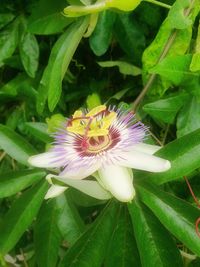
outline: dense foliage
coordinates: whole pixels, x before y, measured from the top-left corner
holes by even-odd
[[[0,266],[59,267],[71,266],[78,267],[129,267],[200,266],[200,237],[194,225],[200,214],[183,177],[187,175],[196,197],[200,197],[200,39],[200,0],[163,0],[165,7],[142,1],[136,9],[128,12],[110,8],[97,14],[88,14],[78,17],[67,17],[62,12],[67,5],[79,5],[88,4],[92,1],[67,0],[49,1],[45,0],[17,1],[3,0],[0,7],[0,171]],[[171,169],[163,173],[154,174],[140,171],[134,171],[134,185],[136,189],[136,198],[131,203],[123,204],[113,199],[106,202],[88,196],[75,189],[71,188],[58,197],[50,200],[43,200],[49,186],[45,178],[48,172],[44,169],[33,168],[26,162],[30,156],[48,149],[52,140],[51,135],[62,116],[68,117],[81,107],[94,107],[101,103],[119,106],[135,111],[137,118],[149,127],[149,136],[145,142],[164,145],[157,155],[171,161]]]

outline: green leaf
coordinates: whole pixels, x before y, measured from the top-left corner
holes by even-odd
[[[27,160],[29,157],[30,156],[37,153],[37,151],[22,137],[18,134],[12,130],[5,126],[0,124],[0,147],[10,156],[19,162],[25,165],[28,165]]]
[[[185,29],[181,30],[174,30],[175,25],[173,25],[172,21],[168,20],[171,10],[170,11],[167,18],[164,21],[160,27],[158,32],[155,38],[151,44],[145,50],[142,57],[143,65],[143,79],[145,84],[149,76],[148,73],[149,69],[155,67],[159,60],[162,55],[167,52],[167,57],[172,56],[184,55],[186,51],[187,51],[191,41],[193,24],[195,21],[195,19],[199,12],[199,0],[196,0],[193,8],[190,9],[189,17],[193,23]],[[157,94],[162,95],[169,88],[170,84],[165,82],[158,77],[157,77],[149,92],[151,94]],[[182,6],[184,6],[186,2],[180,3],[183,1],[181,0],[177,2],[182,11]],[[174,12],[173,8],[171,12]],[[176,62],[172,63],[176,65]],[[167,46],[169,49],[167,51]],[[186,15],[185,18],[187,21]]]
[[[193,77],[199,75],[189,71],[189,67],[191,62],[191,55],[187,55],[175,56],[171,56],[167,57],[164,59],[154,67],[149,70],[150,73],[155,73],[160,75],[168,81],[172,82],[174,85],[178,85],[186,79],[192,79]]]
[[[127,13],[123,12],[125,13],[119,13],[116,20],[114,30],[114,34],[121,47],[125,52],[134,62],[138,62],[141,58],[141,57],[145,43],[145,39],[144,35],[141,31],[141,29],[134,18],[133,18],[131,13]]]
[[[37,100],[36,105],[37,112],[41,115],[43,112],[45,107],[46,101],[48,97],[48,88],[46,87],[47,85],[49,76],[50,68],[46,67],[43,73],[42,78],[39,85],[38,90]]]
[[[1,63],[6,59],[10,57],[14,52],[18,43],[18,20],[15,20],[12,24],[3,31],[1,31],[0,36],[0,63]]]
[[[188,94],[184,93],[178,93],[180,94],[173,95],[169,97],[150,103],[147,104],[143,106],[143,110],[151,116],[151,117],[156,119],[165,123],[173,123],[177,114],[177,113],[184,104],[184,103],[188,98]]]
[[[32,81],[28,76],[23,73],[24,74],[19,74],[13,79],[9,80],[6,84],[1,87],[0,96],[0,101],[4,102],[5,99],[12,99],[12,98],[16,100],[17,98],[14,97],[19,96],[20,100],[22,100],[22,97],[26,96],[29,100],[31,97],[31,102],[33,102],[35,98],[36,94],[35,90],[32,87]]]
[[[200,256],[200,246],[199,237],[195,230],[195,222],[199,216],[199,210],[190,204],[172,195],[161,190],[157,187],[149,184],[143,184],[138,186],[139,194],[142,200],[153,212],[164,226],[178,239],[194,253]]]
[[[22,111],[21,107],[15,107],[17,108],[13,110],[13,111],[8,117],[6,122],[6,126],[12,129],[13,130],[15,130],[17,127],[21,118],[23,115],[23,109]]]
[[[20,48],[20,54],[21,60],[25,70],[30,77],[34,78],[38,67],[39,55],[39,47],[37,41],[37,40],[33,34],[26,32],[28,33],[25,33],[20,43],[19,50]]]
[[[89,95],[88,95],[86,100],[87,108],[90,110],[100,105],[101,105],[101,101],[100,97],[98,93],[93,93]]]
[[[196,41],[195,53],[193,55],[192,60],[190,66],[190,70],[195,72],[196,71],[200,71],[200,21],[199,24],[198,31]]]
[[[57,41],[52,49],[48,64],[44,72],[42,79],[40,83],[38,99],[37,108],[40,114],[43,111],[47,96],[48,96],[48,103],[50,111],[53,111],[59,100],[61,95],[62,89],[62,81],[72,58],[76,49],[86,30],[88,25],[88,18],[83,19],[85,20],[80,19],[72,24],[66,31]]]
[[[14,19],[14,15],[11,13],[1,13],[0,16],[0,29],[1,29]]]
[[[161,267],[176,266],[184,266],[182,261],[181,256],[173,239],[168,232],[159,221],[152,213],[149,209],[137,201],[135,201],[128,205],[134,228],[135,235],[137,243],[139,250],[141,261],[143,267],[152,267],[157,266]]]
[[[66,5],[66,1],[65,0],[53,1],[43,0],[39,0],[37,4],[33,7],[31,11],[31,15],[28,19],[28,31],[34,34],[39,34],[43,35],[54,34],[62,31],[66,26],[70,24],[74,20],[64,17],[61,13]]]
[[[135,239],[133,232],[129,214],[125,205],[124,205],[120,207],[120,212],[118,213],[118,217],[116,217],[115,226],[113,234],[110,240],[110,242],[105,260],[104,266],[107,267],[126,267],[135,266],[139,267],[141,266],[140,261],[140,259]]]
[[[62,89],[62,80],[66,72],[76,50],[87,28],[88,24],[88,19],[87,17],[83,20],[81,19],[71,25],[66,31],[59,39],[52,50],[47,68],[49,68],[49,77],[47,85],[48,89],[48,103],[50,111],[53,111],[59,100],[61,95]]]
[[[58,216],[59,211],[58,211],[56,203],[56,199],[53,199],[47,202],[44,202],[37,217],[34,234],[34,243],[35,247],[36,259],[38,266],[39,267],[55,267],[57,262],[59,246],[61,241],[61,235],[57,224]]]
[[[167,21],[170,27],[170,28],[181,29],[185,29],[191,25],[192,24],[192,20],[189,18],[185,16],[185,9],[189,7],[190,5],[190,0],[177,0],[171,8],[169,14],[167,18]]]
[[[119,100],[132,88],[130,87],[128,88],[126,88],[119,91],[108,99],[107,101],[108,103],[111,99],[115,99]]]
[[[200,52],[196,53],[195,53],[192,58],[192,60],[190,66],[190,71],[194,72],[199,71],[200,71]]]
[[[101,214],[90,227],[77,241],[68,251],[61,262],[59,267],[78,267],[99,267],[103,262],[104,257],[107,250],[108,244],[113,231],[113,226],[115,225],[115,221],[117,210],[118,210],[116,204],[110,202],[106,207]]]
[[[0,244],[0,250],[1,254],[5,254],[12,249],[29,226],[33,220],[37,213],[40,207],[47,189],[47,181],[42,181],[32,188],[24,193],[17,199],[8,212],[2,222],[0,226],[0,237],[1,235]]]
[[[10,196],[17,193],[33,184],[34,183],[39,181],[45,174],[45,172],[40,170],[21,170],[23,171],[19,171],[3,173],[1,178],[0,179],[0,198],[2,198]]]
[[[160,184],[175,180],[191,173],[196,169],[200,167],[200,129],[173,141],[165,146],[165,147],[156,152],[155,155],[165,159],[168,159],[171,163],[171,167],[168,171],[161,173],[145,173],[144,178],[150,180],[157,184]]]
[[[177,136],[180,137],[192,132],[193,131],[200,128],[200,101],[196,98],[198,97],[192,97],[184,106],[179,113],[177,119]]]
[[[115,23],[116,14],[110,11],[104,11],[100,13],[97,24],[94,31],[90,37],[89,39],[89,43],[91,48],[95,55],[100,56],[106,53],[110,44],[112,36],[112,32],[114,21]]]
[[[46,123],[34,122],[28,122],[26,123],[25,124],[25,125],[30,133],[30,134],[34,136],[38,139],[46,143],[48,143],[52,142],[52,139],[47,131],[47,125]]]
[[[103,201],[90,196],[85,194],[78,190],[75,190],[77,189],[70,187],[72,188],[69,188],[67,193],[70,195],[70,199],[72,199],[73,203],[75,203],[76,206],[85,207],[97,206],[100,205],[105,204],[106,201],[105,200]]]
[[[62,114],[58,113],[59,114],[55,114],[50,117],[51,118],[46,118],[47,127],[47,131],[50,133],[55,133],[58,129],[62,125],[66,122],[66,119]]]
[[[197,260],[192,260],[188,266],[189,267],[199,267],[200,265],[200,258],[195,259]]]
[[[127,62],[121,61],[103,61],[101,62],[96,62],[102,67],[118,67],[121,74],[128,75],[136,76],[141,75],[141,69],[136,66],[133,65]]]
[[[71,245],[78,239],[83,231],[84,227],[84,224],[75,206],[71,200],[69,196],[68,191],[66,196],[63,194],[56,198],[56,204],[59,211],[57,222],[58,226],[63,238]]]
[[[30,18],[28,26],[28,29],[31,33],[39,35],[45,35],[54,34],[60,32],[66,27],[73,22],[73,19],[64,17],[60,12],[55,12],[57,13],[50,14],[43,17],[43,16],[36,19],[32,19]]]

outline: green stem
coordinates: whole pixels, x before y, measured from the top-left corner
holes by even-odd
[[[149,2],[156,5],[169,9],[171,8],[171,6],[156,0],[145,0],[143,1]]]

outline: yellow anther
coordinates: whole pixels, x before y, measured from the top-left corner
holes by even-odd
[[[76,127],[72,126],[68,126],[70,127],[67,127],[67,130],[70,132],[77,134],[84,135],[85,133],[85,126],[80,126]]]
[[[82,111],[80,110],[79,110],[75,111],[75,113],[73,115],[73,119],[75,119],[79,117],[82,117],[83,115]],[[80,123],[80,119],[76,119],[78,120],[72,120],[72,125],[75,127],[79,125]]]
[[[90,112],[86,114],[86,117],[89,117],[94,116],[103,111],[106,110],[106,106],[105,105],[102,105],[98,106],[92,109]]]
[[[117,113],[115,112],[111,112],[111,113],[107,115],[107,116],[102,119],[103,124],[103,128],[108,128],[113,122],[116,118],[117,117]]]
[[[73,133],[83,135],[87,135],[88,137],[103,136],[108,135],[109,131],[108,130],[110,126],[116,118],[117,114],[116,112],[112,111],[107,114],[102,111],[106,111],[106,107],[105,105],[101,105],[99,106],[94,108],[84,116],[82,112],[83,111],[78,110],[74,113],[73,118],[71,122],[71,125],[67,127],[68,131]],[[97,117],[102,113],[103,113],[102,117]]]

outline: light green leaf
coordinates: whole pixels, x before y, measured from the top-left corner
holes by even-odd
[[[136,66],[133,65],[127,62],[121,61],[104,61],[100,62],[96,62],[102,67],[109,67],[107,68],[113,67],[117,67],[119,68],[119,72],[122,74],[127,75],[137,76],[141,74],[141,69]]]
[[[52,142],[52,139],[47,131],[47,125],[46,123],[34,122],[26,122],[25,125],[30,133],[30,134],[34,136],[40,140],[46,143],[48,143]]]
[[[197,97],[192,97],[183,107],[179,113],[177,119],[177,137],[180,137],[190,133],[195,130],[200,128],[200,102]]]
[[[154,182],[154,183],[159,184],[165,183],[179,178],[182,179],[186,175],[190,174],[192,172],[196,169],[200,167],[200,129],[195,131],[180,138],[175,140],[168,144],[157,152],[154,154],[162,158],[167,159],[171,162],[171,167],[168,171],[161,173],[145,173],[144,178]]]
[[[110,44],[112,36],[112,31],[116,16],[116,14],[110,11],[104,11],[100,13],[97,24],[94,31],[90,37],[89,39],[89,43],[92,50],[95,54],[95,55],[100,56],[106,53]]]
[[[40,170],[23,170],[21,171],[9,172],[1,174],[2,177],[0,177],[0,198],[2,198],[10,196],[17,193],[33,184],[37,182],[43,177],[45,176],[45,172]]]
[[[0,226],[0,237],[1,235],[0,244],[0,253],[4,255],[13,248],[27,228],[31,224],[37,213],[43,200],[43,199],[48,187],[46,181],[42,181],[32,188],[24,193],[17,199],[3,219],[3,220]]]
[[[135,266],[140,267],[141,265],[137,247],[135,239],[133,232],[132,226],[128,212],[126,206],[121,206],[118,215],[115,220],[115,226],[112,237],[110,239],[109,245],[106,256],[104,266],[107,267],[126,267]]]
[[[190,44],[192,35],[192,26],[195,21],[195,19],[199,12],[200,7],[199,0],[196,0],[193,8],[190,9],[189,17],[193,23],[185,29],[181,30],[174,30],[172,23],[168,20],[168,16],[164,21],[159,29],[159,31],[150,46],[145,49],[142,59],[143,63],[143,78],[145,84],[149,76],[148,72],[151,68],[155,67],[158,62],[160,57],[167,52],[167,56],[173,56],[184,55],[188,48]],[[155,95],[155,94],[159,95],[163,95],[165,91],[170,87],[170,83],[165,80],[161,80],[158,76],[153,84],[149,93]],[[182,0],[178,1],[181,7]],[[176,62],[172,63],[176,65]]]
[[[183,264],[181,257],[177,247],[173,239],[157,218],[155,217],[149,209],[137,201],[135,201],[128,205],[130,214],[131,216],[135,234],[136,239],[139,250],[141,261],[143,267],[153,267],[158,266],[160,267],[177,266],[181,267]]]
[[[194,253],[200,256],[200,246],[199,237],[195,230],[195,222],[199,215],[199,211],[196,207],[172,195],[161,190],[157,187],[149,184],[143,184],[138,187],[139,193],[142,200],[153,212],[164,226],[179,240]]]
[[[47,131],[50,133],[55,133],[66,121],[66,119],[62,114],[58,113],[59,114],[55,114],[50,117],[51,118],[46,118],[47,127]]]
[[[81,218],[77,210],[77,209],[69,196],[68,191],[66,195],[62,194],[56,198],[56,202],[57,208],[59,211],[57,222],[59,230],[61,233],[63,238],[71,245],[79,238],[84,229],[84,223]]]
[[[194,54],[192,58],[192,60],[190,66],[190,71],[194,72],[199,71],[200,71],[200,52],[198,52]]]
[[[20,43],[19,50],[20,48],[20,55],[23,66],[27,73],[30,77],[34,78],[38,67],[39,55],[39,47],[37,41],[37,40],[33,34],[26,32],[23,37]]]
[[[190,0],[176,0],[174,4],[170,10],[167,18],[167,22],[169,26],[172,30],[173,28],[178,29],[185,29],[191,25],[192,24],[192,20],[189,18],[185,16],[185,11],[190,5]]]
[[[10,156],[19,162],[25,165],[28,165],[27,159],[32,155],[37,153],[37,152],[25,139],[15,132],[9,128],[5,126],[0,124],[0,147]]]
[[[55,267],[57,262],[58,257],[58,253],[61,240],[61,236],[57,223],[59,211],[58,211],[56,203],[56,199],[54,199],[47,202],[44,202],[37,217],[37,218],[34,231],[34,243],[35,247],[36,259],[38,266],[39,267]]]
[[[154,67],[149,70],[150,73],[155,73],[161,75],[161,77],[171,82],[175,85],[178,85],[186,79],[191,79],[195,76],[198,75],[194,73],[189,71],[189,68],[191,61],[192,56],[188,54],[189,55],[175,56],[171,56],[167,57],[164,59]]]
[[[180,93],[157,101],[150,103],[147,104],[143,106],[144,111],[150,115],[151,117],[156,119],[165,123],[173,123],[177,113],[184,104],[184,103],[188,98],[189,96],[185,93]]]
[[[196,71],[200,71],[200,21],[199,24],[198,31],[196,41],[195,53],[193,55],[192,60],[190,66],[190,70],[194,72]]]
[[[88,95],[86,100],[87,108],[90,110],[100,105],[101,105],[101,101],[100,97],[98,93],[93,93],[90,95]]]
[[[63,259],[59,265],[59,267],[66,267],[70,266],[71,267],[98,267],[102,265],[104,258],[106,252],[108,247],[108,243],[111,237],[113,232],[113,228],[115,224],[115,219],[117,214],[118,208],[115,203],[109,203],[106,207],[101,214],[90,227],[76,242],[67,252]]]

